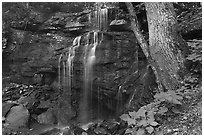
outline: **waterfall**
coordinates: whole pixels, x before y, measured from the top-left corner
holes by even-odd
[[[80,46],[80,44],[81,36],[79,36],[75,38],[71,47],[70,46],[67,53],[65,53],[61,54],[58,61],[58,72],[59,74],[58,79],[60,87],[62,87],[63,90],[65,95],[66,95],[67,102],[67,106],[68,106],[67,110],[69,117],[71,114],[71,96],[73,77],[73,63],[75,55],[75,52],[76,48]],[[61,66],[62,64],[62,68]]]
[[[96,92],[92,90],[93,86],[94,73],[93,72],[94,66],[96,63],[96,54],[95,54],[97,46],[100,44],[99,35],[100,34],[100,39],[103,39],[103,33],[98,33],[100,32],[98,31],[107,31],[108,29],[108,9],[97,9],[99,10],[92,12],[94,13],[89,14],[89,18],[90,24],[94,19],[94,24],[96,24],[96,27],[94,31],[90,32],[89,32],[84,36],[83,34],[83,40],[85,40],[85,43],[83,51],[83,87],[80,99],[79,106],[79,115],[78,117],[80,122],[83,123],[87,122],[88,120],[92,118],[92,113],[94,113],[89,111],[94,111],[90,108],[94,105],[93,102],[93,92],[97,93],[97,97],[99,98],[99,88]],[[73,69],[74,63],[73,64],[77,48],[80,46],[82,36],[78,36],[73,40],[73,44],[65,54],[61,55],[58,61],[59,75],[58,80],[59,78],[59,84],[64,88],[62,88],[66,94],[68,106],[68,112],[71,112],[71,93],[73,85],[74,79],[73,81],[74,75]],[[100,108],[99,101],[96,102],[99,104],[94,104],[98,106],[97,109],[99,114]]]
[[[60,87],[61,84],[61,66],[62,54],[59,56],[58,65],[58,81]]]
[[[75,55],[75,52],[76,48],[80,46],[80,44],[81,36],[79,36],[75,38],[71,47],[69,48],[69,52],[68,52],[66,64],[68,65],[66,65],[67,69],[67,73],[66,71],[67,77],[65,78],[67,78],[65,82],[66,82],[68,93],[66,94],[68,94],[67,98],[69,106],[68,104],[68,114],[69,116],[70,114],[69,112],[71,112],[71,94],[72,89],[73,73],[73,63]]]
[[[73,63],[75,55],[76,49],[77,48],[80,46],[81,36],[79,36],[75,38],[72,45],[69,49],[69,51],[67,57],[67,62],[66,60],[67,66],[67,81],[66,79],[67,83],[69,92],[71,93],[72,84],[73,76]],[[71,94],[70,95],[71,97]]]
[[[107,31],[108,29],[109,22],[108,21],[108,10],[107,8],[101,9],[99,7],[99,9],[90,14],[89,19],[90,24],[91,23],[93,19],[96,24],[97,24],[96,29],[100,31]],[[92,15],[93,13],[93,17]]]
[[[118,93],[116,97],[117,101],[116,110],[116,117],[120,112],[120,111],[122,104],[122,95],[121,97],[122,93],[121,89],[122,91],[122,86],[119,86]]]
[[[100,13],[99,16],[100,20],[99,24],[100,24],[99,30],[103,31],[107,31],[108,25],[108,9],[106,8],[104,9],[100,9]]]
[[[72,83],[73,67],[73,61],[75,56],[75,52],[76,48],[80,46],[80,44],[81,36],[79,36],[75,38],[71,47],[69,47],[68,52],[64,54],[61,54],[59,58],[58,65],[58,71],[59,75],[58,80],[59,78],[59,84],[64,87],[63,88],[65,91],[68,87],[68,91],[71,92]],[[61,62],[62,64],[62,69],[61,66]],[[63,76],[61,79],[61,75]],[[62,80],[62,84],[61,82]],[[67,59],[64,59],[65,58]]]
[[[92,111],[90,115],[88,111],[87,111],[92,105],[93,107],[93,92],[92,88],[94,75],[93,72],[94,65],[96,62],[96,56],[95,54],[96,48],[99,44],[99,33],[96,31],[92,32],[89,32],[87,35],[86,39],[87,42],[84,48],[84,88],[81,100],[80,113],[80,122],[84,123],[85,122],[92,117]],[[93,42],[91,42],[92,37],[93,35]]]

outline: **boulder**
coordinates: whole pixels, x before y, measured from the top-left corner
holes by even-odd
[[[113,31],[131,31],[130,21],[124,20],[125,19],[121,19],[119,20],[113,20],[110,24],[110,30]]]
[[[125,25],[127,22],[127,21],[123,19],[119,20],[113,20],[110,24],[110,26]]]
[[[38,114],[37,121],[41,124],[55,124],[56,120],[56,119],[52,111],[49,110],[45,112],[39,115]]]
[[[5,117],[6,117],[6,116],[10,110],[14,105],[17,105],[15,103],[5,102],[7,103],[3,103],[2,106],[2,116]]]
[[[68,102],[65,98],[68,96],[64,95],[63,100],[61,97],[60,102],[58,108],[55,108],[56,116],[57,114],[58,123],[61,124],[69,124],[70,120],[70,119],[74,118],[77,114],[75,110],[74,110],[72,106],[71,107],[69,103],[68,105]]]
[[[94,132],[98,135],[107,135],[107,132],[104,128],[98,127],[94,129]]]
[[[6,122],[8,123],[10,127],[20,128],[21,127],[26,127],[28,123],[29,117],[30,116],[29,112],[26,107],[22,106],[24,105],[18,105],[20,106],[16,106],[12,107],[6,118]]]

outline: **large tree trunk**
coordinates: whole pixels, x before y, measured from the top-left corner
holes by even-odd
[[[158,74],[159,72],[160,78],[162,82],[166,89],[174,89],[178,88],[179,82],[179,77],[178,72],[181,67],[183,67],[183,59],[180,49],[179,51],[179,47],[183,46],[185,43],[182,38],[177,31],[178,31],[177,22],[175,15],[174,9],[172,3],[157,2],[154,2],[150,3],[145,3],[147,14],[149,33],[149,46],[150,54],[152,58],[156,63],[158,65],[157,70]]]

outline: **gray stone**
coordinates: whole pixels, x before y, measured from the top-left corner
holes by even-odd
[[[37,120],[39,123],[44,124],[54,124],[56,120],[54,114],[53,115],[52,111],[49,110],[47,111],[46,112],[39,115],[38,114]]]
[[[5,117],[10,110],[12,106],[13,107],[15,104],[16,103],[5,102],[7,103],[3,103],[2,106],[2,116]]]
[[[76,111],[71,107],[72,108],[68,108],[70,107],[68,103],[67,104],[67,100],[63,99],[62,100],[62,104],[61,108],[59,105],[58,108],[55,110],[57,111],[57,115],[58,123],[67,124],[71,121],[69,120],[76,116]],[[66,95],[65,96],[66,98]]]
[[[126,23],[128,22],[123,19],[119,20],[113,20],[110,24],[110,26],[117,25],[121,25],[128,24]]]
[[[26,127],[28,123],[29,116],[30,116],[29,112],[26,107],[22,106],[24,105],[20,105],[18,106],[12,107],[6,118],[6,122],[10,125],[8,126],[15,127]]]
[[[108,132],[104,129],[100,127],[96,127],[98,128],[94,129],[94,132],[98,135],[106,135],[107,133]]]

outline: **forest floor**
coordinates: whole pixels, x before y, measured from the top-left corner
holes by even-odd
[[[192,91],[188,97],[189,98],[183,98],[182,104],[177,113],[171,113],[162,118],[161,119],[162,123],[157,127],[158,133],[153,133],[155,134],[168,135],[202,135],[202,86],[197,84],[196,88]],[[102,135],[103,134],[107,135],[118,134],[124,134],[125,130],[127,129],[127,125],[123,126],[121,126],[121,123],[117,124],[114,123],[118,123],[116,121],[102,122],[100,124],[96,122],[93,122],[91,126],[88,127],[88,130],[83,130],[79,127],[75,127],[78,125],[76,125],[72,128],[62,127],[62,128],[55,126],[45,125],[41,125],[37,124],[33,126],[37,127],[35,130],[31,131],[31,129],[15,129],[7,128],[6,124],[5,123],[5,118],[2,117],[2,134],[5,135],[15,135],[26,134],[55,135],[66,134],[64,135],[88,134]],[[100,125],[106,125],[103,123],[108,123],[108,128],[106,128]],[[13,92],[11,96],[15,96],[17,94]],[[7,96],[3,96],[2,100],[6,100],[4,99]],[[20,92],[16,90],[15,92]],[[89,131],[90,128],[90,133]],[[74,131],[69,131],[72,130]]]
[[[193,93],[190,99],[185,99],[183,100],[182,111],[176,116],[169,117],[159,128],[162,130],[164,136],[165,135],[202,135],[202,90],[200,86],[200,90],[194,94]]]

